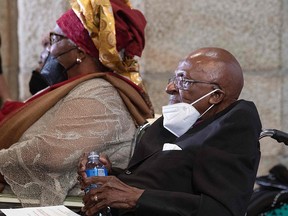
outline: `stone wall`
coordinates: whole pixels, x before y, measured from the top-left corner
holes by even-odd
[[[177,65],[178,61],[197,48],[205,46],[212,46],[223,47],[234,54],[244,68],[245,86],[241,97],[255,102],[259,110],[264,128],[275,128],[288,131],[288,95],[288,88],[285,84],[288,80],[288,0],[245,0],[241,1],[221,0],[178,0],[176,5],[175,0],[133,0],[132,2],[135,7],[143,11],[148,22],[146,30],[146,46],[141,61],[143,77],[157,113],[161,113],[161,107],[166,104],[167,96],[164,91],[168,79],[172,74]],[[4,46],[2,52],[4,59],[6,72],[14,97],[19,95],[19,99],[23,100],[30,96],[27,87],[31,72],[37,64],[38,57],[41,50],[41,38],[54,27],[55,21],[68,7],[67,0],[18,0],[18,6],[16,0],[0,0],[0,26],[8,45]],[[286,161],[287,148],[265,137],[261,142],[262,156],[259,175],[266,173],[269,168],[280,161]],[[19,75],[19,89],[16,83]],[[14,22],[18,13],[18,22]],[[7,6],[11,12],[7,14]]]

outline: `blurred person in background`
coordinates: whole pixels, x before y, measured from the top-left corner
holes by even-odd
[[[50,43],[49,39],[49,35],[46,36],[42,38],[41,44],[43,49],[40,54],[37,68],[35,68],[32,72],[29,82],[29,90],[32,95],[33,95],[49,86],[43,77],[40,73],[43,66],[44,66],[45,62],[49,55],[49,47]]]

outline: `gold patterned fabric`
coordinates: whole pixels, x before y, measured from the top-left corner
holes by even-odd
[[[87,30],[95,46],[99,52],[99,58],[102,63],[109,68],[110,68],[117,72],[130,77],[129,77],[134,83],[139,84],[142,80],[134,74],[131,77],[129,72],[139,72],[139,69],[137,61],[127,57],[121,58],[117,50],[116,43],[116,36],[115,23],[112,6],[109,0],[72,0],[71,4],[74,11],[84,26]],[[126,1],[127,6],[130,5],[129,1]]]

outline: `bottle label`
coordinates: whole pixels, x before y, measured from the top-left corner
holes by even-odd
[[[107,172],[106,168],[93,168],[95,169],[90,169],[86,170],[86,173],[87,177],[98,176],[107,176],[108,173]]]

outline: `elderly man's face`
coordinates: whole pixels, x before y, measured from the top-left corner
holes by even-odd
[[[204,95],[212,91],[217,88],[219,88],[215,82],[215,77],[207,71],[212,71],[206,67],[214,67],[208,64],[210,64],[200,57],[196,55],[197,56],[190,56],[185,60],[180,62],[175,72],[175,77],[173,81],[169,82],[166,88],[166,92],[171,95],[169,100],[170,104],[182,102],[191,103],[195,101]],[[201,112],[206,110],[210,105],[208,102],[210,97],[208,96],[194,105],[197,110]]]
[[[168,83],[165,90],[166,90],[166,91],[169,95],[169,100],[168,104],[173,104],[178,103],[182,101],[180,97],[179,92],[178,90],[174,84],[173,80],[171,79],[169,79]]]

